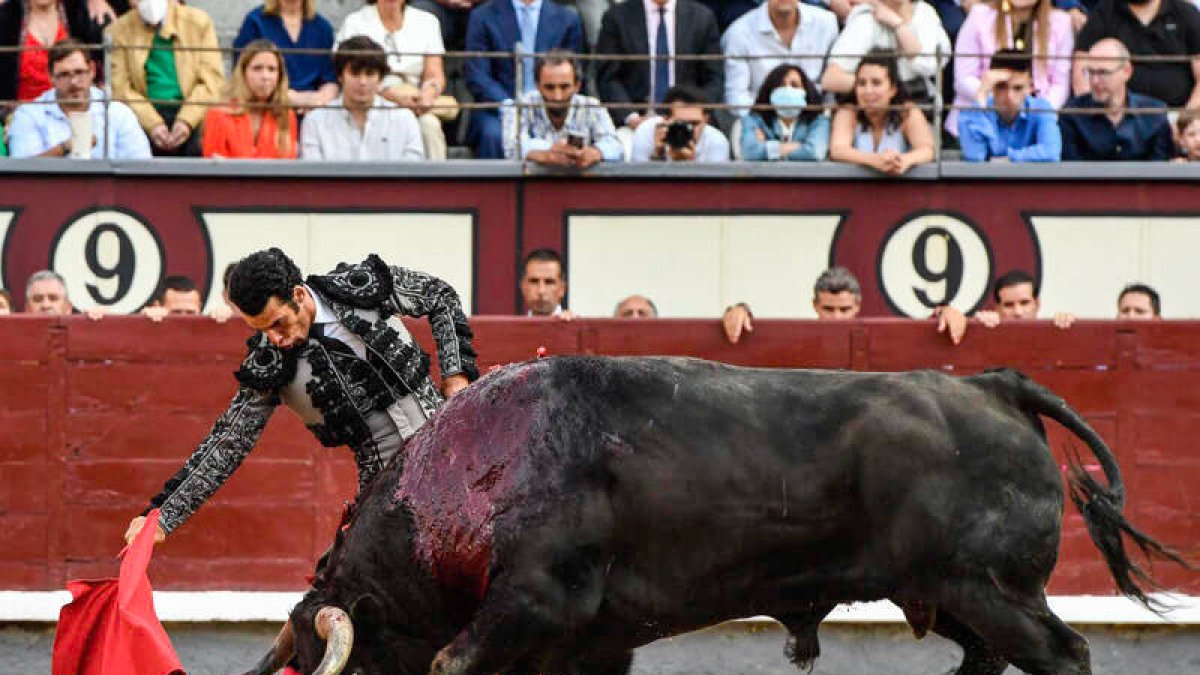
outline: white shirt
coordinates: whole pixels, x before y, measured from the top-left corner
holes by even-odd
[[[92,134],[97,140],[90,153],[92,159],[131,160],[152,158],[148,139],[133,111],[123,103],[114,100],[106,107],[104,103],[105,95],[101,89],[92,86],[90,93],[91,102],[88,111],[91,118]],[[20,158],[37,156],[70,139],[72,135],[69,117],[56,102],[56,89],[50,88],[32,102],[19,106],[11,118],[8,130],[10,156]],[[106,119],[111,123],[106,135],[105,129]],[[106,155],[104,146],[106,137],[108,149]]]
[[[372,108],[368,111],[365,125],[362,131],[354,124],[349,111],[344,108],[321,108],[313,110],[307,115],[301,128],[301,158],[308,160],[343,161],[419,161],[426,158],[418,121],[412,112],[377,96]],[[329,105],[340,106],[343,100],[340,95]]]
[[[920,44],[921,55],[911,58],[898,58],[897,65],[901,81],[907,82],[917,79],[925,79],[930,86],[938,71],[952,52],[950,41],[935,10],[925,2],[914,2],[910,25]],[[899,48],[894,31],[881,24],[875,19],[871,5],[865,3],[856,6],[849,14],[843,31],[830,51],[828,62],[851,74],[855,73],[862,55],[875,48],[893,51]],[[944,56],[940,63],[935,54],[939,49]]]
[[[731,105],[752,106],[762,83],[770,71],[782,63],[797,63],[808,79],[819,87],[825,55],[838,37],[838,24],[836,16],[832,12],[799,2],[800,22],[790,44],[784,45],[768,15],[768,2],[761,5],[739,18],[727,30],[721,40],[723,53],[728,57],[765,55],[771,58],[727,58],[725,62],[725,101]],[[744,115],[749,108],[737,109],[738,114]]]
[[[694,162],[730,162],[730,143],[721,131],[710,124],[706,124],[696,145]],[[655,145],[654,141],[655,127],[661,122],[666,123],[663,117],[651,117],[640,124],[634,132],[632,146],[631,161],[637,162],[658,161],[671,161],[668,152],[663,160],[652,160]]]
[[[379,14],[377,5],[367,5],[347,16],[335,40],[338,45],[352,37],[364,35],[381,45],[388,54],[388,60],[392,73],[385,77],[382,86],[386,88],[404,82],[414,85],[421,84],[424,68],[425,54],[441,55],[445,52],[439,21],[432,13],[413,7],[406,3],[403,12],[403,23],[398,31],[390,32],[385,28]]]
[[[324,325],[323,334],[327,337],[335,339],[347,345],[359,358],[366,359],[366,348],[361,338],[347,329],[338,321],[337,317],[316,292],[306,284],[303,285],[305,289],[313,299],[315,307],[313,323]]]
[[[659,5],[652,0],[643,0],[646,16],[646,24],[649,49],[648,54],[653,55],[657,54],[657,40],[660,18]],[[665,17],[668,43],[667,50],[669,55],[674,56],[676,35],[675,24],[675,18],[676,0],[668,0],[665,6]],[[669,60],[669,87],[675,85],[675,60]],[[656,62],[650,62],[650,78],[651,82],[650,91],[654,92],[655,82]]]

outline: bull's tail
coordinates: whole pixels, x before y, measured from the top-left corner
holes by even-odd
[[[1105,442],[1086,421],[1060,397],[1027,377],[1013,372],[1019,381],[1017,396],[1021,407],[1028,412],[1043,415],[1058,422],[1087,445],[1098,462],[1106,478],[1107,486],[1102,485],[1085,470],[1077,452],[1073,449],[1069,452],[1067,476],[1070,497],[1084,518],[1090,537],[1102,554],[1120,592],[1156,612],[1165,608],[1149,597],[1146,589],[1161,589],[1149,572],[1128,556],[1123,538],[1128,537],[1142,552],[1146,560],[1152,563],[1156,559],[1170,560],[1188,569],[1197,569],[1172,548],[1156,540],[1133,526],[1124,516],[1125,490],[1116,458]]]

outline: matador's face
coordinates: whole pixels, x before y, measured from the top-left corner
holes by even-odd
[[[293,288],[293,296],[285,301],[275,296],[269,299],[262,312],[254,316],[242,315],[245,322],[252,328],[263,333],[274,346],[284,349],[288,349],[300,345],[306,340],[315,315],[315,305],[307,290],[301,284]]]

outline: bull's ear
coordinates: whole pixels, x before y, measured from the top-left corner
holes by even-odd
[[[349,613],[352,620],[356,625],[381,625],[386,623],[386,613],[382,604],[371,594],[364,594],[352,602],[349,609]]]

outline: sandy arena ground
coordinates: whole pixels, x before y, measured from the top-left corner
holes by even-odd
[[[795,675],[799,672],[782,655],[784,632],[774,625],[736,625],[725,626],[657,642],[637,650],[633,675]],[[917,643],[905,627],[889,625],[866,628],[838,624],[822,627],[823,654],[812,675],[942,675],[956,668],[960,652],[954,644],[933,636]],[[1082,631],[1091,642],[1094,675],[1194,675],[1200,672],[1200,629],[1171,628],[1121,629],[1090,627]],[[244,672],[269,646],[278,627],[264,624],[174,624],[166,626],[190,675],[222,675]],[[49,673],[53,628],[45,625],[0,626],[0,675],[22,675]],[[1018,673],[1012,667],[1005,673]]]

